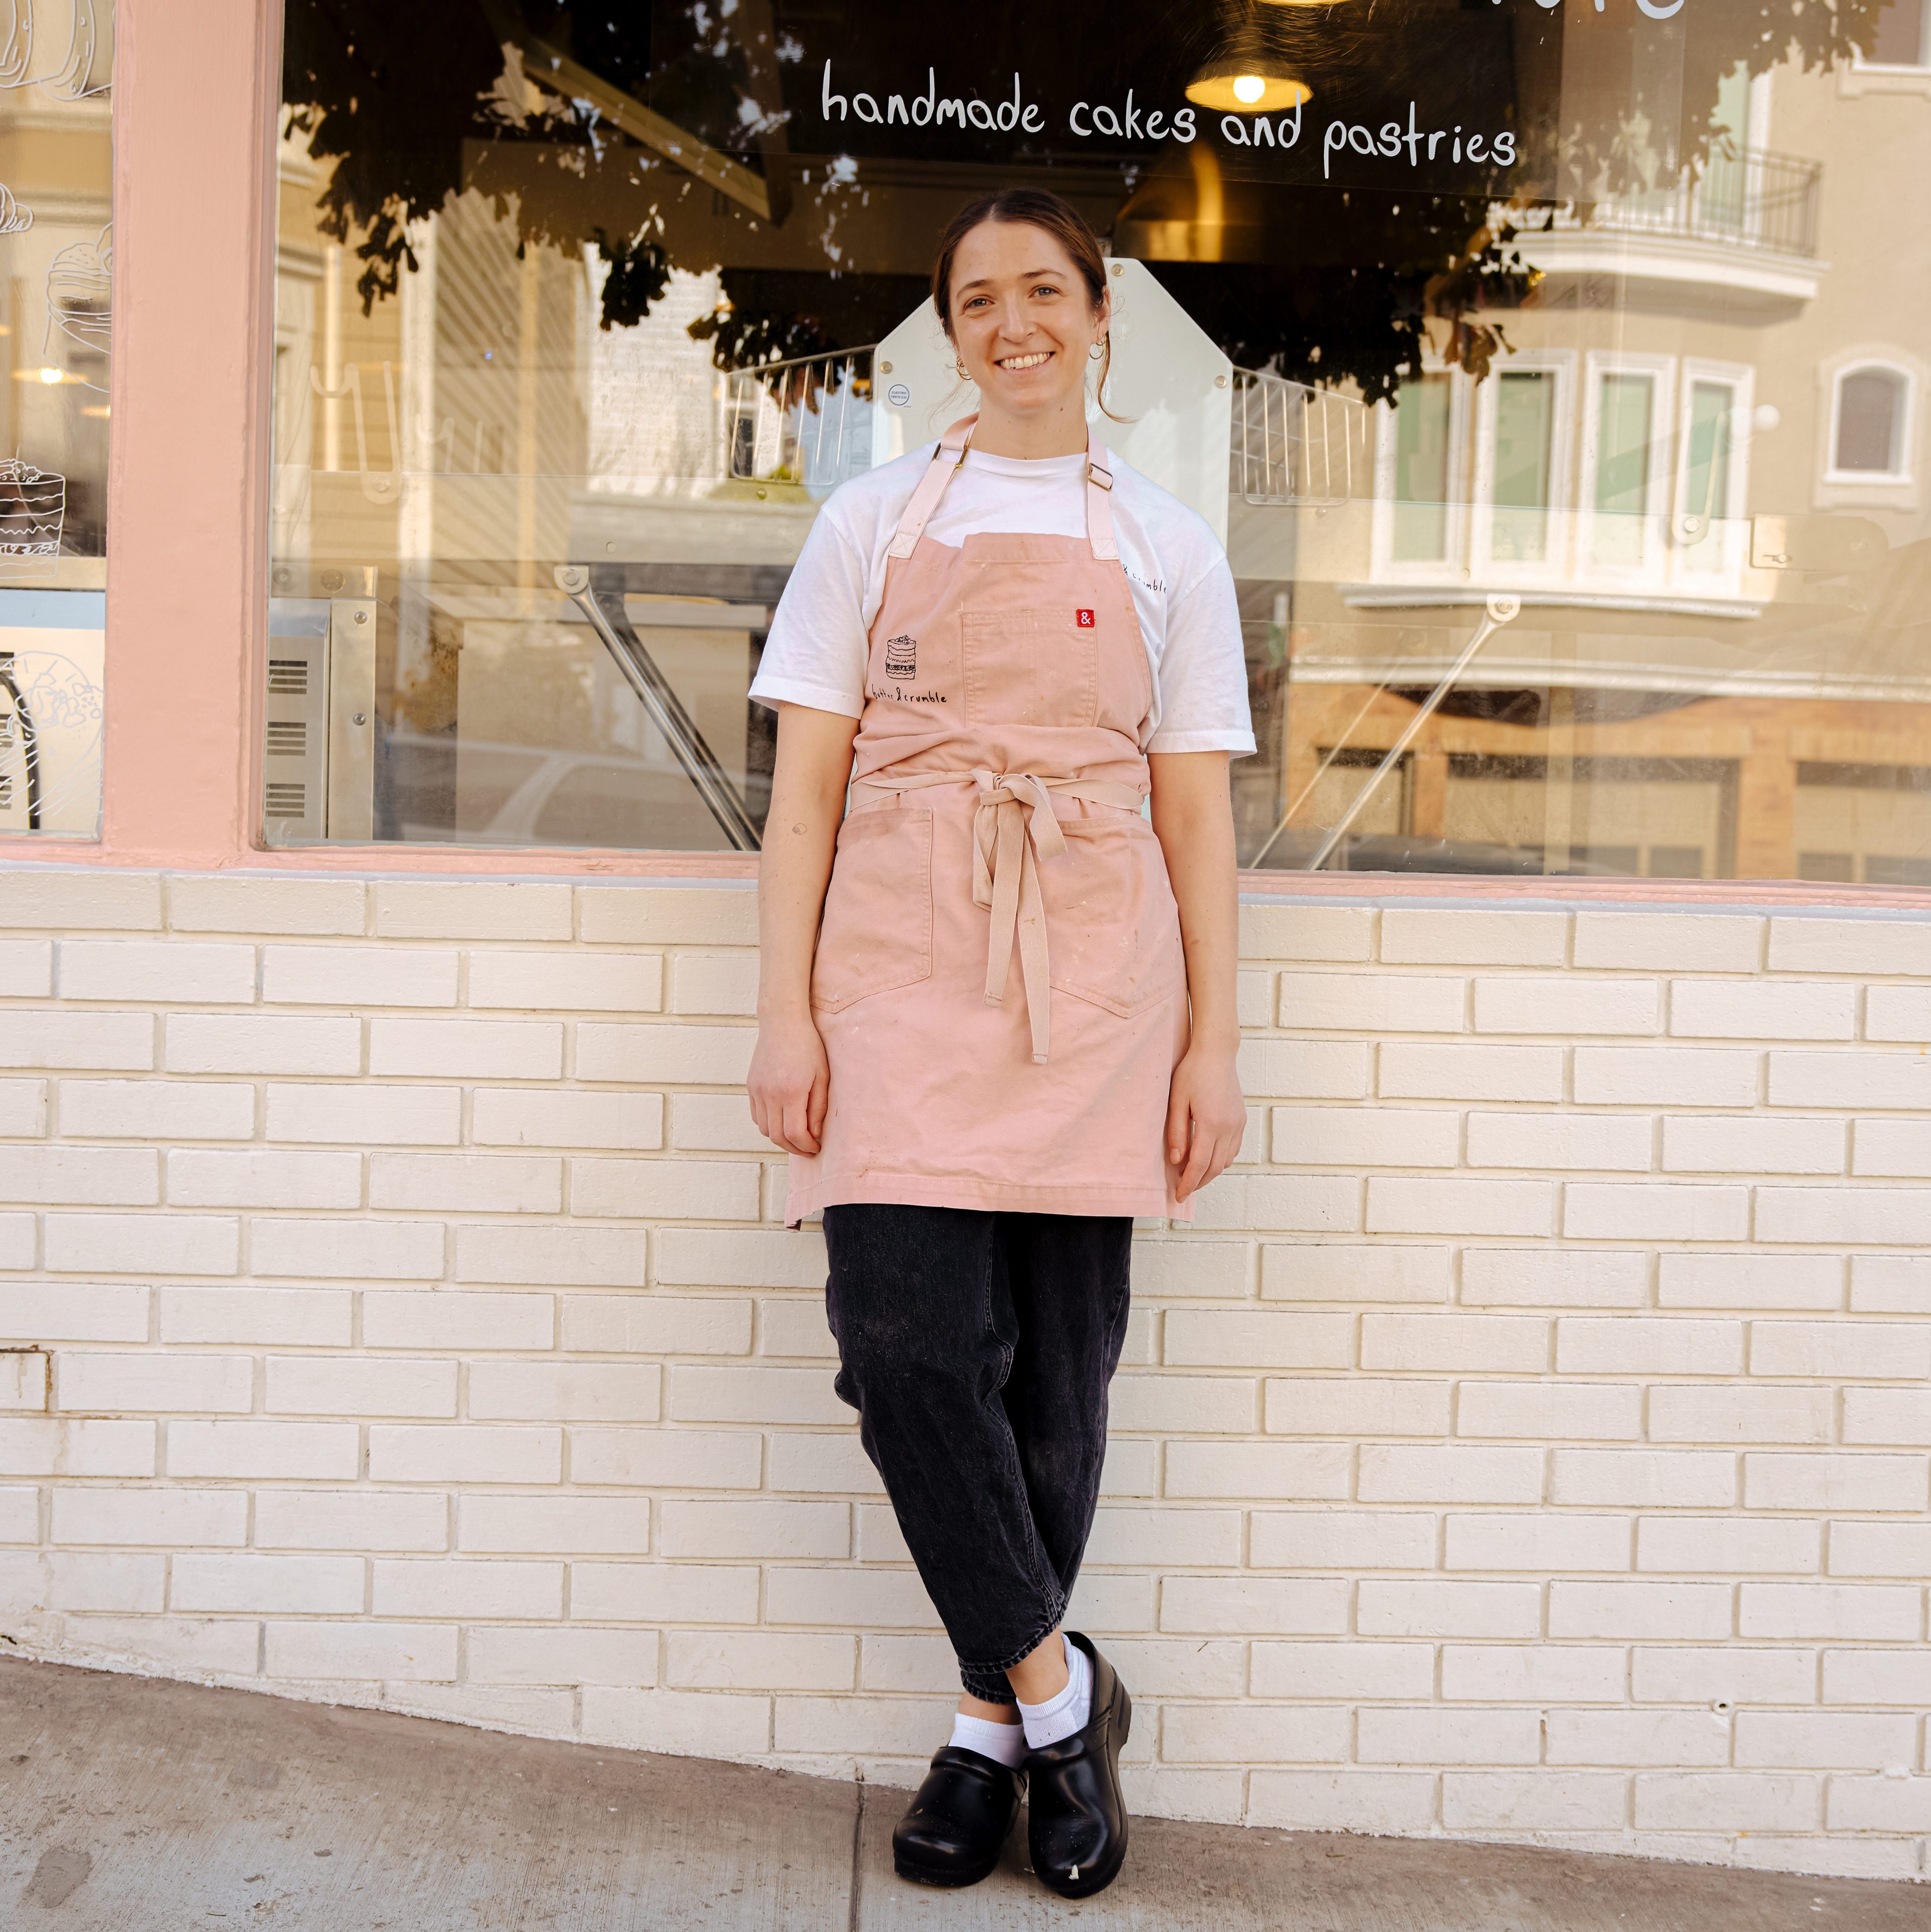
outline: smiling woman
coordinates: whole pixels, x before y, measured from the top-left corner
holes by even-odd
[[[829,502],[784,593],[752,697],[782,707],[760,892],[760,1035],[748,1082],[755,1124],[791,1155],[788,1222],[823,1213],[840,1381],[955,1652],[964,1689],[952,1734],[894,1837],[898,1870],[931,1883],[969,1884],[992,1869],[1027,1779],[1033,1868],[1054,1892],[1081,1898],[1111,1882],[1127,1846],[1117,1764],[1132,1707],[1117,1675],[1086,1636],[1060,1629],[1094,1516],[1111,1379],[1124,1337],[1132,1216],[1192,1217],[1192,1196],[1239,1152],[1246,1118],[1236,1072],[1234,848],[1227,763],[1250,748],[1237,610],[1225,559],[1201,518],[1102,446],[1087,424],[1089,382],[1109,367],[1112,302],[1096,238],[1064,201],[1030,190],[971,202],[941,238],[932,283],[935,310],[981,407],[929,446],[845,485]]]
[[[973,202],[959,213],[942,238],[933,277],[934,304],[958,352],[960,376],[977,384],[987,407],[974,444],[985,454],[1030,458],[1076,454],[1087,446],[1087,364],[1099,363],[1093,393],[1103,410],[1111,356],[1111,308],[1104,261],[1090,229],[1065,202],[1036,191],[1015,190]]]

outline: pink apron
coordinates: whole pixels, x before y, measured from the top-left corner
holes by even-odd
[[[811,999],[831,1070],[821,1154],[790,1158],[787,1224],[832,1204],[877,1202],[1086,1215],[1192,1216],[1174,1198],[1163,1142],[1171,1073],[1189,1040],[1189,1011],[1177,911],[1161,846],[1141,810],[1151,781],[1139,743],[1153,694],[1146,652],[1113,535],[1106,452],[1094,440],[1088,450],[1086,538],[984,533],[957,548],[919,541],[970,436],[970,418],[946,432],[889,545],[884,596],[870,634],[866,702],[856,737],[850,809],[841,829],[814,958]]]

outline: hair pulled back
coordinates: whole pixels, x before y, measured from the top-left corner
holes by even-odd
[[[1033,226],[1047,232],[1062,247],[1085,286],[1091,310],[1096,314],[1107,298],[1106,266],[1097,237],[1085,218],[1067,201],[1051,191],[1033,188],[1009,188],[975,199],[958,211],[941,236],[932,274],[932,297],[948,340],[954,340],[949,301],[955,260],[959,246],[970,233],[985,222]],[[1111,365],[1111,340],[1110,331],[1104,340],[1096,394],[1103,400]]]

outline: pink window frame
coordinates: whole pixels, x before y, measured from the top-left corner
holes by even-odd
[[[493,850],[415,844],[269,849],[259,843],[274,293],[275,142],[282,0],[118,0],[114,174],[116,257],[106,654],[107,702],[102,835],[98,841],[0,836],[0,862],[331,874],[749,878],[757,868],[748,854],[548,849]],[[1241,875],[1243,890],[1279,896],[1924,905],[1931,892],[1746,880],[1714,882],[1253,872]]]

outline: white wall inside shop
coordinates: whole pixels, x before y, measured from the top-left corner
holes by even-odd
[[[1931,1569],[1930,916],[1358,902],[1254,901],[1243,912],[1249,1148],[1189,1229],[1144,1228],[1102,1510],[1075,1614],[1119,1661],[1138,1705],[1128,1775],[1139,1809],[1266,1825],[1507,1839],[1810,1870],[1922,1878],[1931,1816],[1924,1582]],[[752,1038],[754,894],[740,885],[178,874],[19,867],[0,874],[0,1630],[18,1651],[592,1741],[909,1783],[940,1737],[955,1688],[945,1646],[832,1381],[819,1238],[781,1227],[782,1164],[751,1132],[740,1087]]]

